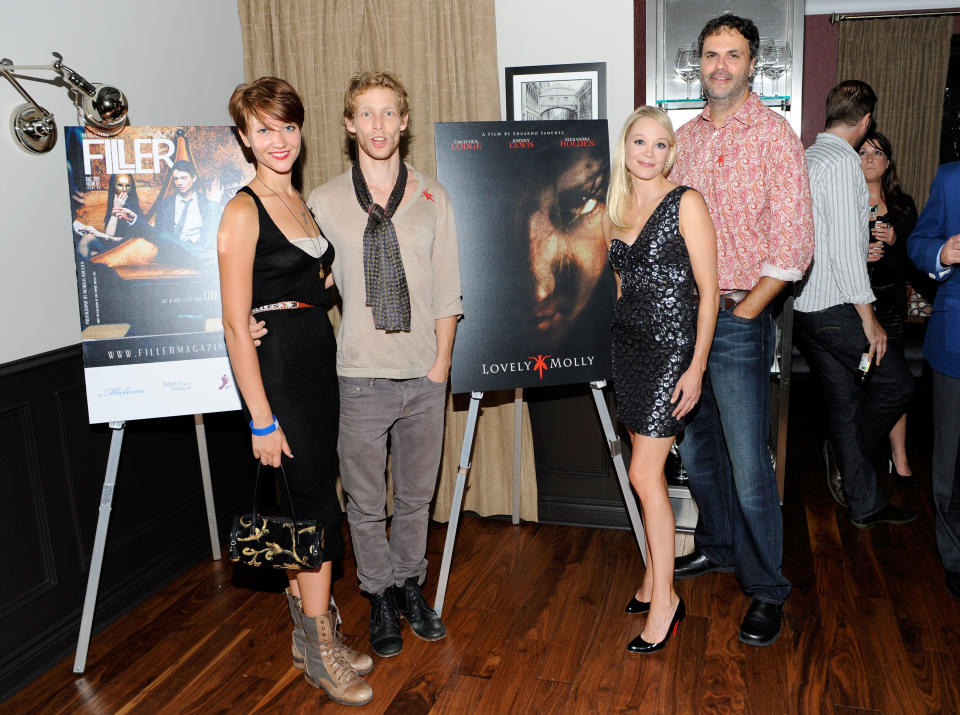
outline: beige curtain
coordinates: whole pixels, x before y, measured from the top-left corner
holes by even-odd
[[[904,190],[914,198],[919,209],[925,204],[938,164],[943,102],[954,17],[929,17],[847,21],[841,23],[839,41],[838,80],[859,79],[871,85],[879,96],[875,118],[877,129],[891,140],[899,176]]]
[[[301,185],[307,191],[345,171],[350,165],[347,136],[342,124],[343,94],[349,78],[358,71],[384,68],[397,74],[410,94],[411,112],[405,159],[425,174],[436,176],[433,122],[498,120],[499,108],[494,0],[237,0],[243,37],[245,75],[248,80],[265,75],[283,76],[297,88],[305,103],[306,115]],[[486,396],[478,423],[463,508],[485,516],[513,513],[513,394]],[[448,519],[466,421],[467,399],[448,397],[441,476],[432,516],[441,522]],[[537,496],[529,413],[523,405],[520,518],[537,521]],[[336,326],[340,315],[333,313],[331,317]]]

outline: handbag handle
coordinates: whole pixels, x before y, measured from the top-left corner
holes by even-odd
[[[297,518],[291,493],[283,465],[281,464],[279,468],[283,486],[290,509],[291,518],[295,525],[299,525],[301,521]],[[260,493],[259,488],[262,463],[258,461],[257,468],[254,491],[254,496],[252,514],[254,523],[256,523],[259,510],[258,506]]]

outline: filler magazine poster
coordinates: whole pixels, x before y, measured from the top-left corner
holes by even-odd
[[[458,231],[464,317],[458,325],[451,376],[452,391],[462,392],[581,383],[610,377],[610,320],[615,301],[615,281],[600,228],[609,175],[608,129],[606,120],[436,123],[437,176],[452,197]]]
[[[117,137],[105,138],[78,127],[67,127],[65,134],[72,219],[71,232],[76,268],[87,398],[90,423],[239,409],[222,333],[216,246],[217,229],[224,205],[253,174],[253,167],[245,159],[239,143],[230,127],[186,127],[128,127]]]

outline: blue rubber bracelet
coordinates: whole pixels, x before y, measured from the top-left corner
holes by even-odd
[[[279,426],[276,416],[273,414],[273,424],[264,428],[258,428],[254,427],[253,419],[250,422],[250,427],[252,434],[259,436],[267,435],[277,430]]]

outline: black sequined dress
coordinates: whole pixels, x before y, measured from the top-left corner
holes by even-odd
[[[271,407],[283,430],[294,457],[281,456],[298,518],[323,520],[326,524],[324,543],[325,561],[342,559],[342,514],[336,491],[338,467],[336,450],[339,414],[339,389],[336,371],[336,341],[327,313],[331,300],[322,278],[329,273],[334,256],[334,247],[330,243],[318,259],[290,242],[274,223],[258,197],[245,186],[241,190],[252,196],[257,207],[260,226],[253,267],[252,308],[288,301],[300,301],[317,307],[274,310],[258,313],[255,318],[265,320],[268,331],[257,351],[263,385]],[[278,505],[284,509],[287,503],[282,498]]]
[[[653,212],[634,242],[628,246],[617,238],[612,241],[609,252],[610,262],[621,278],[621,295],[616,306],[612,323],[612,367],[619,419],[635,433],[655,437],[668,437],[682,432],[684,422],[671,416],[675,406],[670,401],[678,380],[691,362],[695,347],[698,300],[693,274],[684,240],[679,231],[679,208],[681,197],[688,187],[679,186],[669,192]]]

